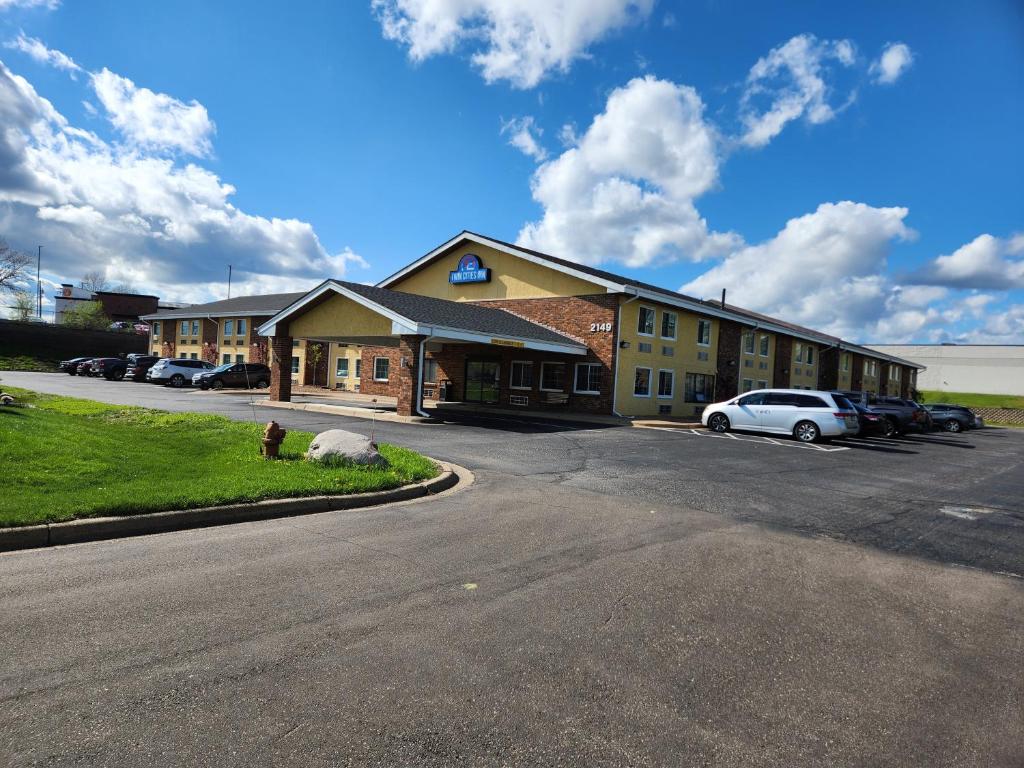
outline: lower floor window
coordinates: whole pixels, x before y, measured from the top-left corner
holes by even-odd
[[[658,398],[669,398],[673,397],[674,389],[674,371],[670,370],[660,370],[658,380]]]
[[[757,388],[760,389],[767,389],[768,385],[767,380],[758,380],[757,383]]]
[[[341,357],[336,359],[336,378],[347,378],[349,374],[349,362],[348,358]]]
[[[236,354],[235,357],[235,362],[240,364],[245,362],[244,361],[244,354]]]
[[[712,402],[715,376],[706,374],[687,373],[685,376],[685,387],[684,398],[686,402],[706,403],[707,402]]]
[[[191,353],[190,358],[194,360],[198,359],[198,354],[196,353]]]
[[[375,381],[387,381],[389,377],[389,359],[386,357],[374,357],[374,367],[373,376]]]
[[[356,359],[355,364],[355,373],[354,378],[358,379],[361,378],[361,359]]]
[[[575,374],[574,390],[576,393],[591,394],[600,394],[600,388],[601,364],[589,363],[581,363],[576,365]]]
[[[533,363],[529,361],[512,361],[510,369],[510,381],[509,386],[514,389],[530,389],[533,384]]]
[[[540,388],[543,390],[562,392],[565,388],[565,363],[542,362],[541,367],[541,375]]]
[[[436,359],[428,358],[424,360],[424,365],[423,382],[437,383],[438,379],[438,362]]]
[[[741,392],[748,392],[752,391],[753,387],[753,381],[750,379],[742,379],[742,385]]]
[[[231,362],[231,355],[227,353],[225,353],[222,357],[222,363],[226,364]]]
[[[299,365],[300,361],[298,356],[291,356],[291,374],[298,374],[299,370]]]
[[[638,367],[635,370],[634,385],[634,396],[649,397],[651,392],[651,374],[652,372],[650,368],[644,368]]]

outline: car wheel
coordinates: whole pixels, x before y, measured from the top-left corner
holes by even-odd
[[[115,381],[120,381],[124,379],[125,375],[125,371],[118,370],[113,373],[112,379]]]
[[[267,381],[263,379],[261,379],[256,382],[256,388],[263,389],[268,387],[269,385]]]
[[[800,442],[811,443],[816,442],[820,437],[820,429],[814,422],[808,421],[801,421],[794,427],[794,435]]]
[[[884,436],[889,438],[897,436],[899,432],[896,422],[893,419],[886,417],[882,425],[882,431]]]
[[[219,380],[214,380],[211,385],[214,390],[221,390],[224,386],[223,381]]]
[[[184,377],[180,374],[176,374],[171,377],[169,382],[172,387],[178,388],[182,387],[185,383]]]
[[[954,433],[958,433],[962,430],[962,426],[958,420],[954,419],[950,419],[945,421],[943,425],[943,429],[948,432]]]
[[[709,430],[719,433],[723,433],[728,431],[730,427],[729,419],[724,414],[716,413],[709,418],[708,424]]]

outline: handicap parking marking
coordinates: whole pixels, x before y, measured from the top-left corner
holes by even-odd
[[[780,447],[797,448],[830,453],[852,450],[850,446],[805,443],[794,440],[759,435],[743,434],[737,434],[732,432],[718,433],[696,428],[648,427],[654,430],[704,438],[732,439],[737,441],[763,445],[770,445]]]

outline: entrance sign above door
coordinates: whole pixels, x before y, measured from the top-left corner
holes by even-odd
[[[483,267],[479,257],[473,254],[466,254],[461,257],[455,270],[449,273],[449,282],[453,284],[489,282],[490,278],[490,269]]]

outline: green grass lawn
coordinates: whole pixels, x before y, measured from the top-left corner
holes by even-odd
[[[14,526],[102,515],[124,515],[272,498],[352,493],[387,489],[436,476],[437,468],[429,459],[403,448],[380,444],[380,452],[390,462],[387,468],[329,467],[301,459],[314,435],[307,432],[289,432],[282,446],[282,460],[267,461],[258,453],[265,424],[234,422],[218,415],[166,412],[35,393],[5,388],[32,408],[0,408],[0,526]]]
[[[979,394],[975,393],[965,393],[934,391],[922,391],[924,403],[941,403],[961,405],[967,407],[1024,408],[1024,396]]]

